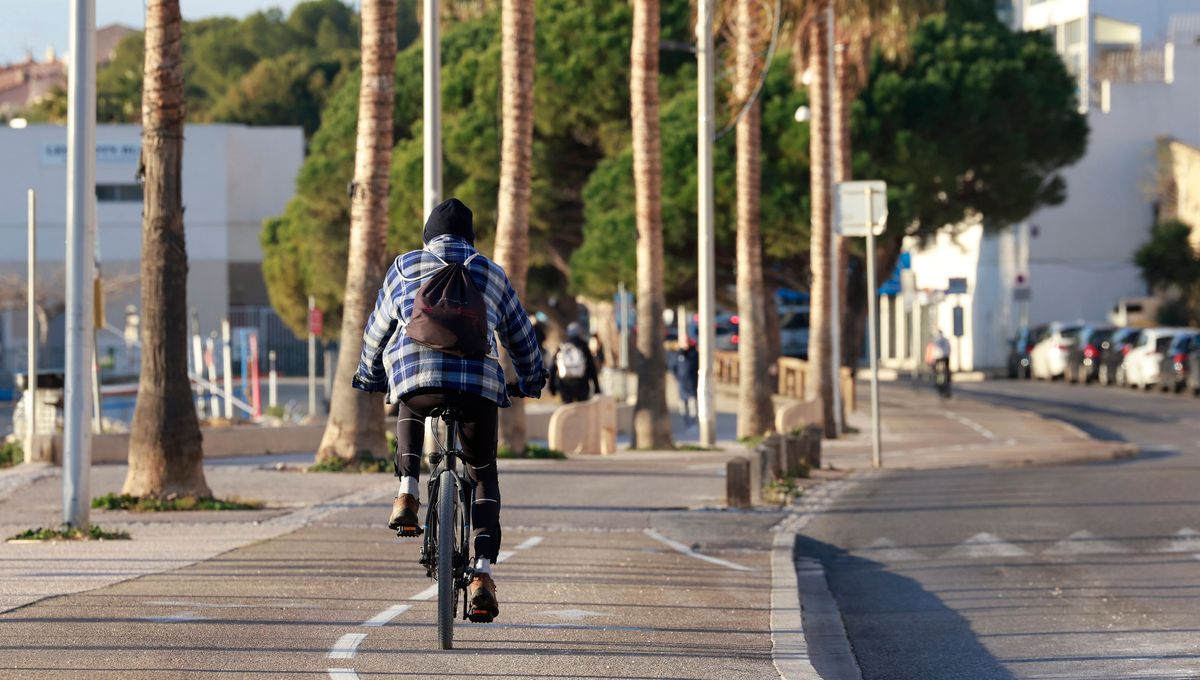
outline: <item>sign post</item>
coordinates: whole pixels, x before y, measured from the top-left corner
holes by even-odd
[[[872,463],[875,468],[882,467],[881,429],[879,403],[877,332],[877,301],[878,289],[876,272],[875,237],[883,232],[887,220],[886,184],[882,181],[841,182],[837,186],[835,210],[835,227],[842,237],[866,237],[867,286],[868,294],[868,343],[871,381],[872,445]]]
[[[323,332],[323,314],[316,306],[315,297],[310,295],[308,300],[309,316],[308,361],[308,411],[309,417],[315,417],[317,413],[316,364],[317,356],[317,336]]]

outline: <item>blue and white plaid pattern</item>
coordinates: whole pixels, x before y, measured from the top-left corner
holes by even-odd
[[[501,267],[483,256],[464,240],[455,236],[445,235],[436,238],[419,251],[412,251],[399,256],[390,268],[364,331],[363,345],[357,377],[365,388],[388,392],[388,401],[392,402],[418,389],[431,387],[448,388],[479,395],[505,407],[510,406],[504,372],[496,358],[495,341],[497,336],[512,358],[523,391],[535,397],[541,391],[528,380],[544,372],[541,351],[526,312]],[[483,360],[462,358],[423,346],[409,339],[402,329],[411,315],[416,294],[425,279],[443,267],[443,262],[464,262],[474,256],[466,268],[486,300],[493,352]]]

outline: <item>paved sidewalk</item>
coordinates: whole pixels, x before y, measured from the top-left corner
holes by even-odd
[[[942,401],[927,384],[886,383],[880,385],[883,459],[886,469],[927,469],[984,466],[1003,467],[1034,465],[1051,465],[1108,460],[1133,456],[1138,450],[1125,443],[1095,440],[1070,424],[1031,412],[997,406],[973,399],[957,397]],[[823,462],[839,469],[861,469],[871,467],[871,424],[869,391],[864,384],[859,392],[859,409],[847,417],[848,424],[857,431],[837,440],[823,442]]]

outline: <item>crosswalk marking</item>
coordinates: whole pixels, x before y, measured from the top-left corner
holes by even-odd
[[[1167,552],[1200,552],[1200,533],[1190,528],[1185,527],[1177,532],[1170,540],[1170,544],[1162,551]]]
[[[944,559],[995,557],[1017,557],[1028,556],[1029,552],[988,532],[981,532],[962,542],[941,556]]]
[[[1080,530],[1048,547],[1042,554],[1047,555],[1112,554],[1130,552],[1127,548],[1110,541],[1105,540],[1086,530]]]
[[[925,560],[927,556],[914,549],[899,546],[895,541],[884,536],[853,552],[862,557],[890,562],[899,562]]]

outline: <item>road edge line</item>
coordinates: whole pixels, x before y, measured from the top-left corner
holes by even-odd
[[[755,570],[751,567],[697,552],[691,548],[679,542],[665,536],[653,529],[644,529],[645,535],[671,548],[682,555],[727,568],[735,571],[750,572]]]
[[[800,532],[814,516],[820,513],[838,497],[854,486],[863,473],[854,473],[845,479],[823,485],[801,499],[800,507],[772,528],[770,619],[773,663],[782,680],[862,680],[861,670],[851,648],[840,612],[829,588],[823,567],[817,559],[796,557],[795,546]],[[810,625],[805,627],[806,616]]]

